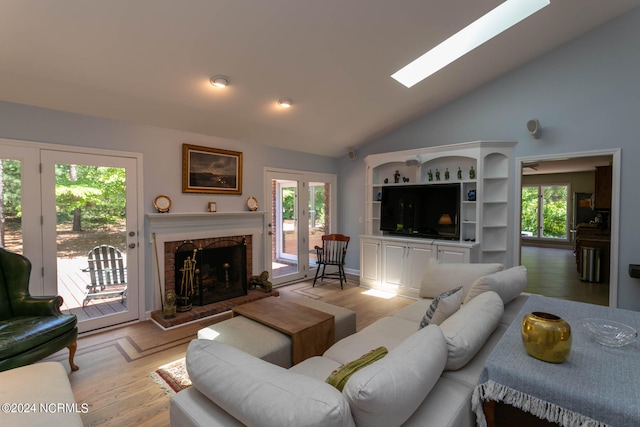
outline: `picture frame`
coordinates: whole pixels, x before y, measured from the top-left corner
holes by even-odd
[[[208,205],[208,212],[213,212],[211,213],[217,212],[217,206],[216,202],[209,202]]]
[[[242,152],[226,150],[187,144],[183,144],[182,161],[182,193],[242,194]]]

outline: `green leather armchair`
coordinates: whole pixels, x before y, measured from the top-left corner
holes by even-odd
[[[31,262],[23,256],[0,248],[0,371],[6,370],[33,363],[66,347],[69,349],[69,361],[72,372],[78,370],[73,360],[77,344],[77,319],[75,315],[63,315],[60,310],[63,301],[61,296],[29,296],[29,279],[31,271]]]

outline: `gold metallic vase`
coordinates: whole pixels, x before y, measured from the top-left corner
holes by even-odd
[[[547,362],[556,363],[561,363],[568,357],[571,347],[571,329],[569,324],[561,318],[552,314],[541,312],[534,312],[524,315],[522,321],[521,333],[524,346],[528,353],[533,357]]]

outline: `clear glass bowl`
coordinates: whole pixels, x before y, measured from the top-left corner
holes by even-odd
[[[636,340],[637,338],[637,331],[630,326],[613,321],[604,319],[589,318],[583,320],[582,323],[585,328],[593,339],[600,344],[611,347],[622,347]]]

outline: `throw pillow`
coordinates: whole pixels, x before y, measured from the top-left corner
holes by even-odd
[[[441,330],[436,325],[430,325],[415,332],[397,347],[389,351],[387,356],[375,363],[365,367],[354,374],[344,387],[343,394],[348,402],[356,425],[360,426],[377,427],[400,426],[411,416],[422,403],[441,376],[447,357],[447,347]]]
[[[342,391],[346,383],[353,374],[359,370],[383,358],[388,352],[385,347],[381,346],[353,361],[346,364],[342,365],[330,374],[326,381],[329,384],[335,387],[340,391]]]
[[[501,264],[495,263],[441,263],[434,259],[430,259],[427,264],[420,288],[419,296],[423,298],[433,298],[457,285],[461,285],[464,287],[463,294],[463,300],[472,284],[477,278],[500,271],[505,267]]]
[[[475,280],[465,298],[464,302],[465,304],[473,298],[486,291],[495,291],[501,298],[505,305],[523,292],[527,285],[527,269],[523,266],[517,266],[512,268],[482,277]]]
[[[504,307],[501,299],[494,291],[486,291],[462,306],[459,310],[439,325],[445,337],[448,351],[446,370],[457,370],[466,365],[480,350],[498,325],[504,312]]]
[[[445,292],[437,296],[432,302],[420,323],[420,328],[423,328],[429,324],[433,324],[438,325],[454,313],[459,310],[462,303],[462,293],[463,287],[460,286],[456,288]]]

